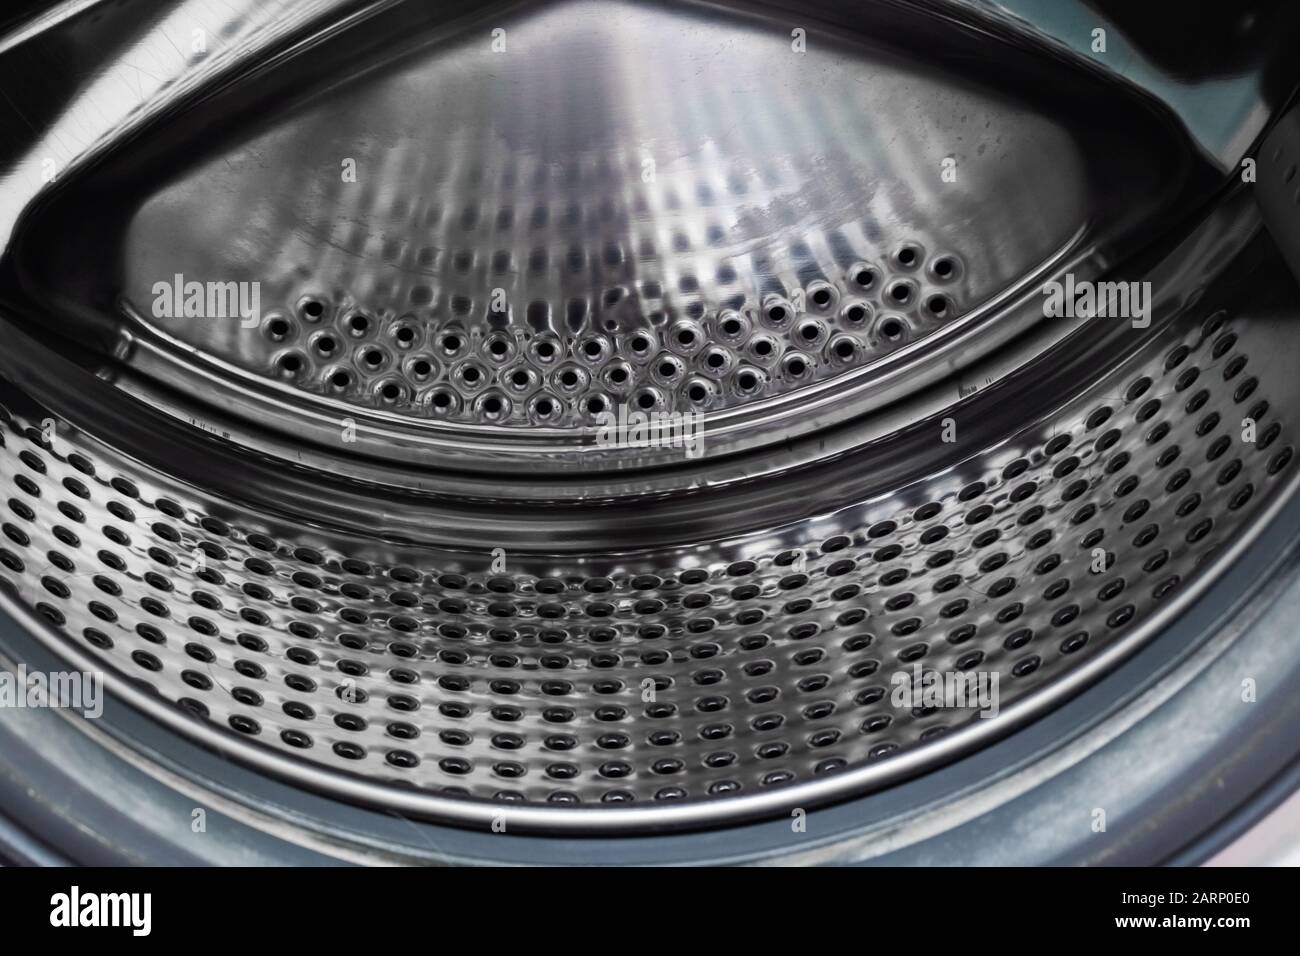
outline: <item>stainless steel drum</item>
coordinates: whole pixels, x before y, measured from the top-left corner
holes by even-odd
[[[599,0],[500,4],[312,1],[235,4],[72,2],[13,17],[0,38],[3,273],[0,278],[0,658],[104,673],[111,700],[102,718],[8,714],[11,739],[82,755],[45,772],[82,780],[74,818],[150,813],[100,842],[142,858],[318,855],[349,859],[526,859],[541,846],[576,859],[864,858],[932,842],[979,815],[952,809],[977,790],[986,814],[1042,781],[1090,726],[1109,739],[1153,707],[1177,657],[1246,631],[1285,592],[1300,424],[1300,296],[1263,218],[1295,216],[1287,120],[1264,142],[1290,90],[1279,52],[1296,16],[1270,4],[1225,15],[1240,46],[1230,76],[1162,61],[1139,15],[1081,2],[694,3]],[[193,843],[165,820],[193,804],[231,821],[225,848]],[[907,695],[926,682],[989,691],[960,701]],[[620,428],[643,417],[683,429],[643,443]],[[839,821],[812,840],[791,818]],[[764,825],[771,838],[745,848],[726,841]],[[38,772],[14,758],[10,786]],[[996,748],[1039,741],[1013,761]]]

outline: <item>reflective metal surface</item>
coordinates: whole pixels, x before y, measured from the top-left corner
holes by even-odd
[[[916,661],[941,673],[979,669],[1001,675],[1003,706],[1064,672],[1170,597],[1218,545],[1233,537],[1287,468],[1293,434],[1272,408],[1287,407],[1286,376],[1248,343],[1282,333],[1286,323],[1234,323],[1220,310],[1203,323],[1175,326],[1145,362],[1128,367],[1057,416],[961,469],[801,530],[777,553],[765,537],[720,551],[697,550],[686,565],[655,560],[514,557],[508,573],[490,574],[473,558],[398,550],[376,565],[373,541],[329,542],[199,500],[64,433],[46,449],[35,410],[9,424],[10,479],[24,494],[11,500],[1,560],[20,580],[17,593],[69,633],[206,718],[329,763],[448,792],[539,800],[662,800],[758,790],[878,759],[960,727],[974,715],[891,707],[891,676]],[[1242,457],[1227,434],[1242,413],[1261,422],[1261,442]]]
[[[323,40],[255,82],[220,91],[60,191],[15,246],[16,273],[30,298],[60,315],[59,333],[91,341],[151,376],[182,388],[201,376],[246,415],[334,445],[347,419],[368,455],[482,468],[522,461],[530,468],[620,468],[681,458],[671,451],[599,448],[598,416],[617,409],[707,414],[706,456],[782,441],[928,385],[1011,339],[1030,318],[998,307],[1066,262],[1088,275],[1131,242],[1135,222],[1152,231],[1198,181],[1172,127],[1144,104],[1079,67],[1048,95],[1038,82],[1064,69],[1057,61],[1003,43],[996,68],[969,68],[976,40],[928,16],[870,7],[852,33],[770,12],[653,4],[563,2],[498,10],[412,34],[400,9]],[[257,316],[202,318],[164,288],[186,282],[259,284]],[[1122,157],[1108,147],[1119,137],[1132,148]]]
[[[1251,287],[1260,220],[1245,190],[1221,190],[1221,165],[1200,128],[1145,91],[971,4],[867,4],[850,29],[833,3],[811,9],[596,0],[429,12],[414,4],[300,5],[288,20],[236,19],[206,56],[188,58],[99,136],[83,125],[83,147],[45,190],[9,194],[12,231],[1,279],[0,603],[53,650],[109,669],[116,688],[172,729],[309,790],[434,820],[535,830],[630,832],[745,820],[860,794],[940,767],[1049,711],[1140,649],[1219,576],[1290,495],[1297,401],[1290,306]],[[1043,285],[1064,277],[1152,283],[1149,320],[1047,316]],[[602,443],[596,417],[617,406],[704,414],[703,454]],[[997,700],[948,709],[896,701],[899,674],[996,680]],[[257,285],[261,314],[184,315],[183,280]],[[76,10],[11,49],[104,30]],[[93,104],[106,74],[78,94],[64,119]],[[58,130],[24,150],[27,171]]]

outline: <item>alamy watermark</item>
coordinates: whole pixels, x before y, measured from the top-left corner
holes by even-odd
[[[29,671],[25,664],[20,664],[15,672],[0,670],[0,708],[60,708],[77,710],[89,718],[98,718],[103,713],[103,675],[99,672],[62,671],[46,673],[38,671]]]
[[[1043,308],[1045,317],[1092,318],[1114,318],[1131,320],[1134,328],[1144,329],[1150,326],[1152,315],[1152,282],[1121,282],[1117,281],[1096,283],[1086,280],[1077,280],[1072,273],[1066,273],[1063,282],[1054,280],[1045,284],[1042,289],[1045,299]]]
[[[55,893],[50,899],[51,910],[49,920],[51,926],[58,928],[92,928],[117,927],[130,929],[135,937],[150,936],[151,924],[152,894],[147,892],[82,892],[78,885],[72,885],[67,893]]]
[[[901,709],[978,709],[980,718],[995,718],[1000,710],[999,684],[1000,676],[998,672],[976,671],[949,671],[925,670],[918,661],[910,671],[902,670],[892,674],[891,705]]]
[[[254,328],[261,322],[260,299],[260,281],[186,281],[183,274],[177,273],[170,282],[160,281],[153,284],[152,291],[155,297],[152,309],[155,318],[239,319],[243,328]]]
[[[687,458],[698,458],[703,452],[705,432],[704,413],[700,411],[682,412],[645,411],[630,409],[623,403],[614,410],[605,410],[597,416],[598,431],[596,440],[597,446],[615,448],[639,448],[660,447],[683,448]]]

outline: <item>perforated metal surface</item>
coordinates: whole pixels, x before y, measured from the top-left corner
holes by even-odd
[[[649,556],[638,560],[511,558],[508,572],[490,573],[491,556],[379,551],[374,541],[336,541],[329,548],[257,514],[236,513],[115,458],[74,433],[44,442],[38,421],[7,415],[3,476],[9,490],[0,556],[6,584],[69,636],[198,715],[331,767],[455,795],[560,803],[701,799],[786,785],[886,757],[976,720],[973,713],[892,707],[891,676],[919,661],[924,669],[997,672],[1005,707],[1117,639],[1182,587],[1214,550],[1240,532],[1292,463],[1295,431],[1280,415],[1278,380],[1262,379],[1252,352],[1277,325],[1236,321],[1222,312],[1171,332],[1143,359],[1010,440],[951,470],[798,531],[797,546],[773,553],[759,540],[724,549],[701,544],[689,559]],[[1258,421],[1257,442],[1241,442],[1241,419]],[[1096,548],[1105,550],[1105,571],[1096,572]]]
[[[463,296],[450,300],[451,319],[431,318],[427,312],[374,311],[305,294],[294,310],[273,310],[259,326],[266,340],[262,371],[319,394],[451,420],[509,425],[577,425],[592,422],[621,403],[643,410],[672,411],[707,410],[781,394],[807,383],[862,366],[876,356],[925,335],[960,313],[953,295],[963,268],[958,257],[940,252],[925,262],[923,248],[911,242],[902,244],[881,266],[855,259],[832,282],[820,278],[790,294],[769,291],[758,305],[744,293],[727,296],[725,309],[694,300],[675,318],[660,309],[642,317],[643,305],[620,309],[634,319],[595,321],[586,298],[569,298],[563,323],[551,318],[562,310],[539,299],[529,303],[525,322],[510,322],[506,307],[481,319],[470,314],[474,301]],[[614,313],[625,299],[622,287],[612,287],[600,298],[605,312]],[[657,279],[640,282],[641,297],[663,295]],[[575,249],[567,271],[581,272],[588,257]],[[530,271],[547,272],[544,248],[530,260]],[[697,289],[699,281],[689,273],[678,281],[682,289]],[[605,256],[621,263],[625,253],[612,243]],[[476,254],[467,252],[457,269],[469,272]],[[736,279],[735,267],[724,262],[718,277]],[[509,252],[494,257],[503,272],[509,271]],[[642,255],[658,257],[652,245]]]
[[[404,61],[278,111],[143,202],[128,226],[126,298],[150,325],[243,368],[345,402],[482,425],[578,427],[620,400],[649,410],[720,409],[775,396],[869,363],[881,354],[935,330],[1062,246],[1084,216],[1078,192],[1018,181],[998,166],[1010,149],[1032,152],[1072,176],[1071,144],[1049,117],[1002,111],[995,93],[956,87],[867,49],[823,41],[796,55],[787,36],[749,17],[624,4],[569,3],[497,17],[506,49],[494,55],[472,30],[449,42],[408,50]],[[266,285],[264,336],[229,337],[217,326],[150,316],[152,277],[177,273],[256,274]],[[990,239],[1033,210],[1043,218],[1011,255],[998,256],[998,240],[972,250],[977,266],[964,270],[957,223],[978,214]],[[939,179],[948,143],[969,167],[955,183]],[[322,157],[348,157],[357,181],[322,171]],[[946,226],[917,209],[940,197],[954,219]],[[912,159],[882,174],[903,140]],[[942,97],[949,101],[933,114],[907,108]],[[564,50],[562,66],[549,65],[542,51]],[[364,117],[364,137],[340,117]]]
[[[215,92],[201,112],[180,115],[58,196],[18,260],[31,293],[64,313],[60,333],[111,346],[129,365],[183,389],[199,377],[260,418],[289,418],[300,434],[323,418],[358,417],[486,468],[490,451],[527,443],[523,467],[592,467],[597,415],[623,405],[645,411],[703,411],[715,417],[713,450],[730,418],[754,424],[724,440],[753,446],[814,426],[800,406],[851,380],[880,380],[905,390],[969,362],[1015,331],[1016,320],[987,314],[1011,291],[1059,260],[1126,237],[1138,207],[1155,216],[1187,176],[1164,128],[1116,91],[1084,73],[1053,94],[1016,78],[1045,66],[1008,45],[997,69],[978,68],[973,38],[918,13],[867,6],[858,35],[766,11],[673,4],[567,1],[483,13],[446,35],[376,22],[363,43],[333,37],[275,72],[288,94],[271,98],[267,82]],[[260,324],[157,307],[158,283],[179,280],[260,283]],[[1134,144],[1122,171],[1095,131],[1104,128]],[[616,468],[661,454],[625,448],[603,453]],[[398,456],[394,443],[377,443],[368,454]],[[1004,327],[976,335],[975,326],[996,320]]]
[[[142,90],[129,116],[23,212],[0,270],[0,586],[7,609],[43,619],[33,634],[64,655],[90,654],[164,726],[316,792],[476,826],[507,802],[530,812],[522,826],[625,831],[751,818],[925,772],[1055,705],[1136,648],[1205,585],[1220,555],[1253,536],[1291,477],[1300,386],[1287,359],[1300,342],[1290,310],[1229,273],[1268,268],[1250,242],[1259,218],[1157,101],[965,4],[872,3],[795,22],[783,8],[574,0],[428,15],[417,3],[378,4],[354,18],[323,0],[286,31],[213,64],[170,64],[191,82]],[[704,455],[600,444],[594,417],[616,406],[706,413]],[[1048,316],[1042,283],[1064,277],[1152,283],[1146,319]],[[261,316],[160,314],[150,306],[171,280],[259,284]],[[919,672],[996,679],[998,716],[895,700],[899,676]],[[70,135],[85,109],[60,111],[48,138]],[[67,46],[85,51],[83,25],[69,23]]]

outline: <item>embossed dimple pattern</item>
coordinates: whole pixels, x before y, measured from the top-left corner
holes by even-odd
[[[573,295],[562,305],[542,300],[512,306],[504,295],[454,296],[434,309],[415,304],[403,311],[368,308],[346,292],[337,302],[310,291],[270,312],[260,324],[262,372],[314,393],[394,411],[478,424],[587,426],[620,404],[646,411],[712,411],[779,394],[858,368],[957,319],[964,308],[963,264],[959,257],[906,240],[884,253],[859,240],[864,251],[830,267],[829,275],[789,288],[773,279],[762,296],[741,286],[735,266],[724,262],[705,285],[687,271],[675,293],[653,280],[637,280],[631,266],[608,279],[612,283],[600,296]],[[581,271],[594,253],[575,250],[568,270]],[[837,245],[849,250],[857,226],[836,233]],[[610,242],[604,255],[619,262],[628,257],[618,243]],[[424,303],[433,294],[426,285],[411,290],[412,302]],[[492,258],[507,272],[512,256],[503,249]],[[822,264],[809,262],[803,271],[822,276]],[[466,252],[466,270],[476,257]],[[535,261],[538,272],[550,265]]]
[[[668,555],[636,565],[511,555],[500,573],[481,562],[388,550],[375,541],[311,544],[253,514],[234,514],[176,490],[127,463],[93,455],[65,428],[48,440],[37,424],[5,413],[0,439],[0,581],[76,641],[203,719],[333,768],[473,798],[568,803],[698,800],[783,786],[890,756],[978,720],[974,710],[895,706],[893,674],[913,669],[997,674],[1002,708],[1044,686],[1145,620],[1183,587],[1215,550],[1233,539],[1293,468],[1295,436],[1239,339],[1245,331],[1220,312],[1184,331],[1047,420],[959,467],[822,521],[800,548],[772,553],[755,544],[697,549],[689,563]]]
[[[433,41],[402,34],[359,71],[351,51],[327,43],[302,62],[301,96],[260,110],[240,109],[240,90],[229,93],[230,124],[175,146],[178,171],[139,182],[102,241],[121,248],[121,267],[96,278],[91,295],[120,303],[138,319],[131,329],[183,369],[196,361],[232,389],[289,385],[314,408],[359,408],[438,426],[479,426],[501,441],[538,426],[578,432],[616,404],[646,411],[722,413],[769,401],[795,404],[808,387],[877,365],[900,349],[933,339],[1036,274],[1093,223],[1107,227],[1115,194],[1092,195],[1098,157],[1050,103],[964,72],[955,77],[917,51],[898,51],[877,35],[848,40],[812,27],[816,40],[795,52],[788,24],[734,8],[654,8],[619,2],[573,0],[515,8],[490,21],[508,40],[501,53],[484,52],[485,23]],[[232,308],[158,308],[157,288],[179,275],[188,283],[258,283],[260,321],[245,329]]]

